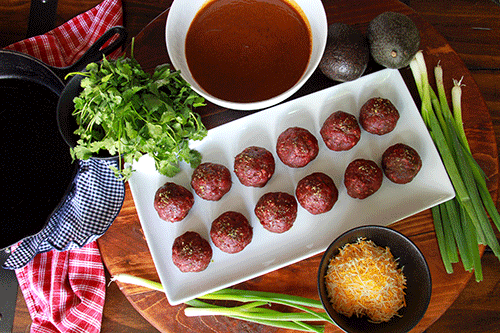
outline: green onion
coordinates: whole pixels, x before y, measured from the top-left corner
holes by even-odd
[[[459,259],[458,253],[456,247],[456,240],[451,223],[451,217],[456,216],[456,212],[454,211],[455,207],[453,203],[448,202],[440,206],[440,209],[442,213],[443,221],[444,238],[446,243],[449,258],[451,263],[458,263]]]
[[[442,260],[447,273],[453,273],[452,261],[451,256],[448,251],[447,241],[445,241],[443,223],[442,225],[441,209],[439,209],[444,206],[436,206],[431,209],[433,217],[434,224],[436,236]]]
[[[487,188],[486,181],[486,177],[483,171],[477,163],[472,157],[472,154],[467,154],[467,158],[475,178],[482,201],[490,217],[498,229],[500,229],[500,216],[492,199]],[[470,153],[470,148],[468,144],[463,126],[462,117],[461,104],[462,86],[465,86],[462,84],[463,76],[460,81],[454,80],[454,86],[452,89],[452,101],[456,126],[461,142],[467,149]]]
[[[456,242],[464,268],[468,271],[471,271],[472,269],[471,257],[467,249],[467,243],[465,234],[460,223],[451,223],[451,221],[460,221],[460,209],[457,205],[456,201],[450,200],[441,205],[442,207],[446,207],[448,214],[447,218],[449,222],[449,226],[454,234],[450,236],[455,238]],[[458,256],[456,261],[454,262],[458,262]]]
[[[165,291],[161,283],[134,276],[127,274],[121,273],[123,274],[119,274],[115,275],[111,278],[111,282],[118,281],[123,283],[132,284],[139,286],[146,287],[146,288],[158,291],[165,292]]]
[[[434,74],[436,82],[437,94],[430,85],[425,61],[422,51],[418,51],[410,66],[422,102],[421,109],[421,115],[438,150],[456,193],[455,198],[438,206],[432,208],[436,236],[444,266],[448,274],[453,272],[452,263],[458,262],[457,249],[464,267],[468,272],[474,270],[476,281],[482,281],[482,273],[479,250],[479,245],[486,245],[490,247],[495,255],[500,259],[500,245],[494,231],[490,218],[496,227],[500,230],[500,216],[487,188],[485,173],[474,159],[469,146],[463,126],[461,105],[462,87],[462,79],[453,81],[454,85],[451,92],[452,100],[452,109],[448,103],[443,78],[443,70],[439,63],[434,67]]]
[[[188,306],[184,311],[186,316],[196,316],[221,315],[274,327],[298,330],[309,332],[324,332],[324,325],[312,325],[304,322],[326,321],[334,324],[333,320],[324,312],[316,312],[308,308],[323,309],[321,302],[316,300],[295,296],[275,293],[254,291],[233,289],[228,288],[217,291],[201,296],[196,299],[185,302]],[[137,285],[159,291],[164,291],[163,286],[159,283],[127,274],[118,274],[112,277],[111,281],[117,281]],[[230,307],[225,307],[204,302],[201,300],[228,301],[237,301],[243,303],[242,305]],[[284,313],[268,308],[273,304],[285,305],[302,311],[296,312]]]

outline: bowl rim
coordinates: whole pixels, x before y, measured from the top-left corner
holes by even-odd
[[[334,316],[345,317],[347,320],[351,319],[340,314],[336,313],[331,306],[326,289],[326,285],[324,282],[324,275],[328,266],[326,263],[337,253],[339,248],[348,243],[352,243],[352,240],[338,245],[339,241],[351,235],[355,235],[366,230],[375,230],[380,233],[390,234],[390,237],[396,237],[402,242],[408,245],[413,252],[417,254],[416,262],[418,262],[420,267],[423,268],[423,272],[419,272],[419,277],[422,277],[425,281],[423,293],[423,302],[418,308],[418,313],[411,316],[411,320],[407,324],[403,325],[405,329],[403,331],[399,328],[396,332],[408,332],[418,324],[425,314],[429,305],[432,293],[432,278],[428,264],[422,252],[412,240],[400,232],[387,226],[373,225],[363,225],[347,230],[336,238],[328,247],[322,255],[318,269],[317,280],[317,287],[320,300],[327,314],[339,328],[346,332],[366,332],[358,329],[349,330],[349,326],[338,322]],[[380,332],[391,332],[390,326],[401,321],[401,316],[390,320],[389,322],[369,325],[380,325]],[[393,253],[404,252],[400,248],[395,251],[388,245],[382,244],[378,244],[376,240],[373,240],[376,245],[381,246],[388,246],[395,258],[399,261],[400,257]],[[356,319],[366,321],[366,317]],[[391,240],[387,237],[387,244]],[[370,240],[368,236],[365,239]]]
[[[321,31],[316,42],[318,43],[317,57],[312,58],[315,47],[314,41],[314,34],[311,21],[305,12],[308,23],[311,28],[312,45],[311,54],[308,65],[301,77],[290,89],[276,96],[263,101],[251,102],[233,102],[220,99],[208,93],[198,85],[190,73],[184,74],[181,69],[181,76],[190,84],[192,89],[207,100],[221,107],[235,110],[248,111],[261,110],[275,105],[286,100],[300,89],[316,70],[325,50],[328,32],[328,23],[325,9],[321,0],[297,0],[315,6],[315,13],[319,14],[314,21],[315,26],[319,27]],[[185,66],[179,62],[174,54],[174,42],[169,38],[170,32],[175,31],[176,24],[173,21],[172,17],[176,17],[181,10],[185,10],[185,3],[179,0],[175,0],[170,8],[166,19],[165,32],[165,39],[168,56],[175,70]],[[203,5],[210,0],[199,0],[201,5],[196,8],[197,13]],[[285,0],[296,5],[302,9],[302,6],[295,0]],[[183,50],[181,55],[184,56]]]

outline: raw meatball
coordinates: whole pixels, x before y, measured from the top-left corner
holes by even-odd
[[[209,242],[203,238],[197,233],[192,231],[188,231],[175,239],[172,248],[172,259],[174,264],[179,268],[181,272],[199,272],[205,270],[211,261],[213,252]]]
[[[351,114],[341,111],[336,111],[329,116],[324,122],[320,131],[323,140],[328,148],[334,151],[345,151],[350,149],[356,145],[360,139],[361,135],[361,130],[355,116]]]
[[[368,100],[362,107],[360,111],[359,121],[361,125],[367,132],[378,135],[386,134],[394,130],[400,116],[398,111],[391,101],[387,99],[376,97]]]
[[[349,164],[345,172],[344,181],[348,195],[354,198],[363,199],[373,194],[381,187],[383,176],[382,170],[380,168],[374,161],[362,159],[356,159]]]
[[[239,180],[244,186],[257,187],[261,187],[265,186],[274,173],[275,167],[275,162],[272,153],[262,147],[250,146],[245,149],[235,157],[234,167],[234,171]]]
[[[413,180],[413,179],[421,169],[422,163],[421,159],[417,151],[408,145],[402,143],[398,143],[386,149],[382,156],[382,168],[386,177],[394,183],[403,184],[407,183]]]
[[[293,168],[303,167],[316,158],[319,150],[318,146],[318,142],[315,136],[313,135],[306,129],[298,127],[290,127],[279,135],[276,148],[277,154],[281,161],[286,165]]]
[[[189,190],[182,186],[171,182],[167,182],[157,190],[154,200],[154,207],[161,219],[170,222],[178,222],[185,218],[194,203],[194,196]]]
[[[328,175],[320,172],[315,172],[303,178],[298,182],[296,190],[296,196],[300,205],[309,212],[314,215],[324,213],[331,210],[338,198],[338,190],[333,181]]]
[[[214,245],[224,252],[229,253],[236,253],[241,251],[251,242],[253,234],[252,228],[245,216],[239,212],[229,211],[224,213],[214,220],[211,227],[210,235]]]
[[[283,192],[271,192],[263,195],[258,201],[254,211],[260,222],[266,230],[276,233],[282,233],[288,230],[292,227],[297,215],[297,203],[294,196]]]
[[[228,168],[220,164],[212,163],[203,163],[196,167],[192,175],[191,181],[191,185],[196,194],[203,199],[213,201],[218,201],[230,190],[232,185],[230,172]]]

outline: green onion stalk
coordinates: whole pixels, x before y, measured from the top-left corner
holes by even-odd
[[[324,310],[320,301],[302,297],[275,293],[226,288],[204,295],[184,303],[189,306],[184,309],[185,316],[201,316],[222,315],[228,317],[280,328],[319,333],[324,332],[324,325],[309,324],[313,322],[328,322],[335,325],[332,319],[324,312],[313,311],[309,308]],[[111,281],[117,281],[141,286],[158,291],[164,291],[163,287],[160,283],[127,274],[118,274],[113,276]],[[206,300],[219,301],[236,301],[244,304],[238,306],[226,307],[205,302]],[[268,307],[273,304],[284,305],[301,311],[286,313],[274,310]]]
[[[451,92],[451,109],[448,102],[443,80],[443,70],[439,63],[435,66],[434,70],[437,92],[431,87],[423,53],[419,50],[410,65],[421,100],[421,114],[446,169],[456,194],[453,199],[432,208],[435,230],[442,260],[447,272],[453,273],[453,263],[457,263],[461,260],[465,270],[470,272],[474,270],[476,281],[483,281],[479,245],[489,246],[495,255],[500,259],[500,246],[494,230],[493,225],[500,230],[500,216],[492,199],[487,187],[485,174],[473,157],[463,127],[461,102],[463,79],[453,81],[454,85]]]

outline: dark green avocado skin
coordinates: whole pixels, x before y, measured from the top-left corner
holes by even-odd
[[[367,67],[369,59],[369,49],[368,42],[365,35],[360,32],[357,28],[343,23],[334,23],[329,26],[326,47],[322,58],[319,64],[319,68],[323,74],[332,80],[342,82],[355,80],[363,74]]]
[[[369,24],[367,31],[367,36],[370,47],[370,52],[374,60],[379,64],[388,68],[398,69],[408,66],[410,62],[418,50],[420,43],[420,35],[418,29],[412,20],[407,16],[403,14],[394,12],[384,12],[373,19]]]

